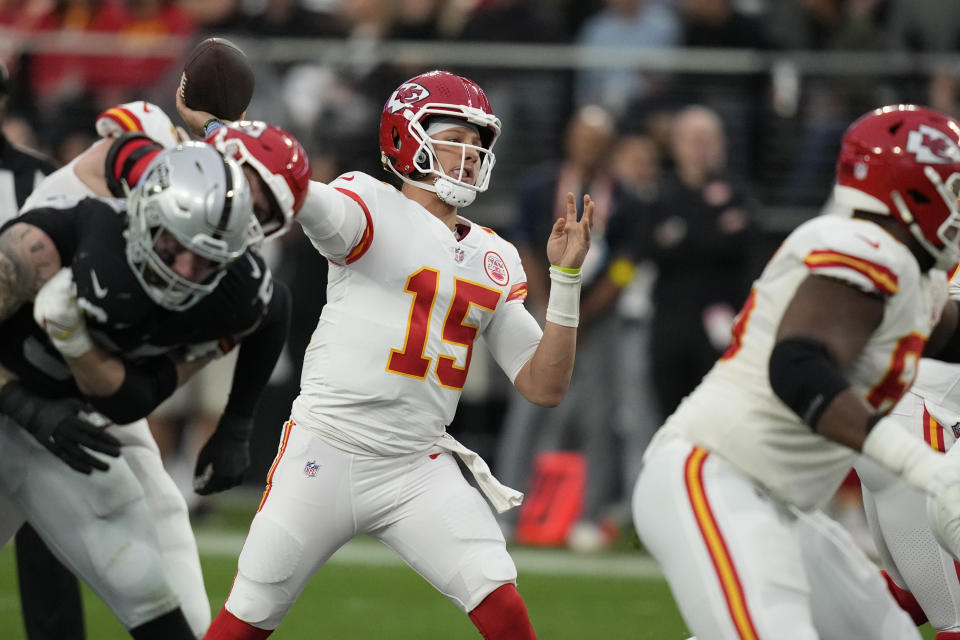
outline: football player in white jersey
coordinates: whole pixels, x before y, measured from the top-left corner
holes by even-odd
[[[633,497],[634,521],[643,543],[661,564],[686,623],[699,639],[920,638],[911,620],[893,601],[879,573],[841,527],[820,511],[849,471],[857,452],[931,498],[939,540],[955,554],[960,550],[956,521],[960,506],[960,465],[907,434],[888,413],[913,382],[920,355],[959,360],[958,305],[947,298],[945,270],[957,262],[960,251],[960,123],[918,105],[895,105],[866,114],[846,130],[837,165],[835,196],[839,211],[807,221],[788,236],[757,280],[736,322],[730,348],[658,432],[647,451]]]
[[[936,640],[960,640],[960,565],[938,542],[926,519],[926,504],[922,493],[861,456],[854,465],[860,477],[867,520],[885,570],[884,575],[891,593],[918,625],[928,621],[937,632]],[[956,395],[960,380],[960,365],[924,358],[920,362],[915,383],[889,414],[907,433],[938,451],[952,451],[951,456],[960,454],[954,445],[960,432],[960,398]],[[950,284],[951,298],[960,299],[960,283],[955,272]]]
[[[556,405],[564,394],[572,374],[579,309],[579,270],[588,247],[594,205],[586,195],[581,221],[571,193],[566,217],[557,220],[548,241],[552,287],[544,331],[523,306],[526,279],[515,248],[492,231],[457,215],[488,187],[500,125],[480,87],[466,78],[435,70],[405,81],[387,100],[379,123],[383,165],[403,181],[399,190],[364,173],[347,172],[328,185],[313,182],[298,220],[318,251],[331,261],[326,303],[306,354],[299,397],[295,400],[264,495],[239,558],[237,577],[224,607],[211,626],[206,638],[254,639],[270,636],[306,584],[336,550],[359,533],[382,540],[468,616],[486,639],[535,638],[524,603],[515,587],[516,571],[491,508],[460,472],[455,455],[468,466],[481,490],[500,512],[517,505],[523,495],[498,483],[482,460],[444,431],[456,409],[476,341],[480,336],[518,390],[536,404]]]

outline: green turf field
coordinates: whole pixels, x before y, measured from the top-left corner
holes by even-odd
[[[593,556],[580,556],[557,550],[514,549],[514,556],[520,572],[519,588],[526,601],[540,639],[589,639],[682,640],[689,636],[655,563],[638,551],[629,551]],[[480,636],[466,617],[376,541],[361,538],[342,549],[314,579],[272,638],[342,640],[372,639],[411,640],[477,640]],[[197,533],[212,609],[219,611],[235,572],[236,557],[243,535],[233,529],[203,529]],[[11,545],[0,551],[0,639],[24,640]],[[88,636],[89,640],[109,640],[129,637],[95,595],[84,589]],[[924,638],[932,639],[934,634],[925,627]]]
[[[407,567],[397,563],[380,543],[362,539],[344,549],[316,576],[272,638],[343,640],[390,638],[394,640],[417,639],[479,639],[479,635],[467,618]],[[650,575],[650,563],[639,554],[581,559],[564,552],[518,550],[517,561],[521,573],[520,589],[527,603],[540,638],[631,638],[657,640],[682,639],[688,636],[662,578]],[[238,535],[200,535],[207,588],[215,612],[221,606],[235,572],[235,554],[231,552],[241,543]],[[0,552],[0,639],[19,640],[24,638],[18,607],[12,551],[9,546]],[[94,594],[84,591],[89,640],[128,637]]]

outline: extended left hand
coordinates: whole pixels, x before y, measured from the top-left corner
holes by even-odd
[[[229,489],[240,484],[250,464],[249,442],[254,423],[252,417],[240,416],[225,412],[221,417],[216,430],[199,453],[194,475],[194,490],[201,495],[207,495]]]
[[[547,243],[547,256],[551,265],[576,269],[581,268],[590,245],[590,234],[593,224],[594,204],[590,196],[585,194],[583,198],[584,206],[583,214],[579,221],[573,193],[567,193],[567,210],[565,218],[560,218],[555,222]]]

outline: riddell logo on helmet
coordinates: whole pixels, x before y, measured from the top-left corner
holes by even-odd
[[[391,114],[395,114],[407,106],[417,103],[427,98],[431,94],[426,88],[417,83],[405,83],[394,92],[387,104],[387,109]]]
[[[943,132],[927,125],[920,125],[917,130],[909,132],[906,146],[906,150],[914,154],[918,162],[932,164],[944,164],[960,162],[960,148],[957,143]]]

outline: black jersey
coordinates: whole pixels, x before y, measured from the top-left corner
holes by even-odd
[[[77,288],[78,303],[84,312],[89,332],[98,345],[125,357],[134,358],[169,352],[181,346],[244,334],[256,327],[264,315],[273,291],[271,275],[261,256],[251,249],[229,266],[226,274],[213,292],[185,311],[174,312],[158,306],[141,287],[126,259],[124,232],[127,218],[123,202],[88,197],[67,208],[40,208],[25,213],[16,219],[44,229],[58,249],[63,265],[71,267]],[[49,394],[73,393],[76,389],[65,363],[32,317],[32,305],[26,305],[0,326],[0,362],[37,391]]]

